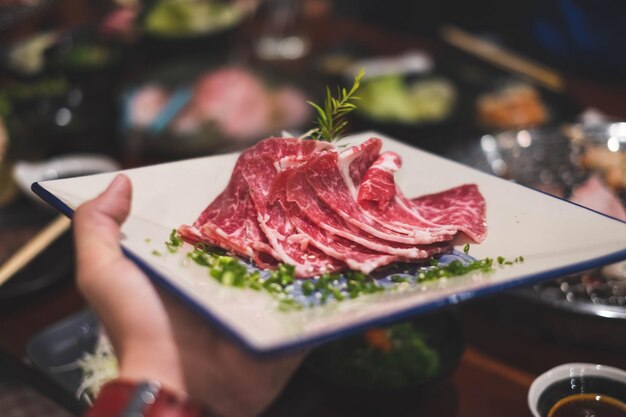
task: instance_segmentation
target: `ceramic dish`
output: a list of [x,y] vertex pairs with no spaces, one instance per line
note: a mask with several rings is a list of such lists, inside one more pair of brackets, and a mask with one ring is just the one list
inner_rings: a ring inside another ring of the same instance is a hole
[[95,314],[90,310],[85,310],[64,319],[45,328],[30,339],[26,348],[26,354],[31,364],[50,378],[64,393],[62,400],[64,405],[78,415],[83,413],[89,404],[84,396],[78,397],[77,393],[83,379],[83,373],[77,363],[85,354],[94,352],[100,332],[100,324]]
[[[531,385],[528,395],[528,403],[531,411],[535,417],[545,417],[556,402],[570,395],[587,393],[609,396],[621,402],[626,402],[626,372],[620,369],[599,364],[579,363],[568,363],[556,367],[539,376]],[[583,415],[596,415],[585,413]]]
[[[8,311],[17,308],[22,308],[25,300],[50,289],[54,286],[72,280],[74,257],[72,252],[73,240],[70,231],[66,231],[33,258],[0,287],[0,309]],[[17,200],[5,207],[0,208],[0,264],[7,262],[40,231],[54,220],[55,212],[44,204],[35,203],[25,196],[20,196]]]
[[105,155],[97,154],[71,154],[53,158],[42,162],[33,162],[21,160],[15,163],[13,171],[13,177],[15,181],[24,194],[38,203],[42,200],[32,193],[30,187],[33,182],[42,181],[106,172],[116,171],[120,169],[120,165],[111,158]]
[[10,280],[0,288],[0,307],[9,309],[21,305],[27,297],[32,297],[36,293],[42,292],[61,282],[66,282],[72,280],[74,263],[73,248],[73,241],[71,232],[67,231],[10,278]]
[[[403,157],[404,165],[396,178],[399,185],[409,197],[443,190],[465,183],[476,183],[486,200],[489,234],[484,242],[471,248],[471,255],[477,258],[501,256],[508,259],[524,256],[525,261],[511,266],[499,267],[490,274],[472,274],[408,287],[404,290],[391,291],[311,308],[288,312],[277,310],[276,300],[263,293],[224,286],[207,276],[206,270],[185,262],[185,250],[161,256],[154,256],[155,247],[162,251],[171,230],[182,224],[189,224],[226,185],[238,155],[228,154],[165,164],[125,171],[133,183],[134,193],[131,215],[123,227],[122,245],[127,256],[137,263],[154,281],[182,299],[191,308],[231,336],[249,351],[259,354],[276,354],[317,344],[373,326],[387,323],[465,300],[626,259],[626,224],[575,205],[427,153],[383,137],[383,150],[395,151]],[[69,217],[82,202],[94,197],[108,185],[116,174],[106,174],[36,183],[32,190]],[[345,138],[345,143],[357,144],[377,134],[372,131]]]
[[[231,64],[227,64],[214,57],[195,57],[177,59],[144,72],[140,79],[134,80],[125,88],[121,98],[121,125],[127,153],[138,153],[149,158],[154,155],[161,161],[165,161],[240,150],[271,134],[285,129],[307,131],[313,111],[305,101],[312,98],[308,92],[314,84],[310,80],[276,71],[269,71]],[[255,117],[250,117],[250,109],[254,109]],[[247,102],[247,110],[239,110]],[[229,94],[222,88],[227,85]]]

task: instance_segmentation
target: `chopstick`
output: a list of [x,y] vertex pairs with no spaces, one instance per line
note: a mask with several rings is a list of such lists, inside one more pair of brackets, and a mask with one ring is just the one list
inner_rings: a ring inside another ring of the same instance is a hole
[[565,88],[565,82],[562,76],[556,71],[519,54],[509,51],[498,45],[473,35],[457,27],[447,25],[442,28],[441,33],[444,40],[450,44],[468,53],[480,58],[509,71],[524,75],[547,88],[557,92],[562,92]]
[[68,230],[71,224],[71,220],[63,215],[59,216],[38,233],[0,267],[0,286],[7,282],[14,274],[20,270],[53,242],[61,235]]

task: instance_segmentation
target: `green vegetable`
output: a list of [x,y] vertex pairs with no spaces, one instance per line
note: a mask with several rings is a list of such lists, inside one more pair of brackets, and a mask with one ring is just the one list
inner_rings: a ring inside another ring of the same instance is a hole
[[342,385],[360,387],[368,389],[390,389],[406,387],[411,384],[437,375],[441,366],[439,353],[429,345],[423,333],[412,324],[405,322],[383,329],[390,344],[390,350],[382,350],[368,343],[363,336],[354,337],[330,344],[313,353],[312,360],[316,367],[320,367],[326,376]]
[[361,94],[362,100],[359,107],[359,112],[364,113],[375,119],[394,122],[411,123],[442,120],[447,117],[452,110],[456,95],[453,85],[447,80],[437,78],[417,81],[407,85],[401,75],[391,75],[372,79],[363,83]]
[[154,34],[178,37],[214,32],[231,26],[238,22],[243,16],[242,9],[232,4],[211,0],[198,1],[194,0],[157,0],[153,8],[149,11],[144,23],[145,30]]
[[332,96],[330,88],[327,87],[324,108],[310,101],[307,102],[317,111],[318,117],[316,124],[319,126],[311,132],[312,139],[322,140],[330,142],[340,139],[342,132],[347,124],[345,117],[348,113],[357,108],[353,101],[361,99],[355,95],[360,85],[360,82],[364,75],[364,71],[361,69],[356,76],[352,88],[348,91],[344,88],[338,89],[336,98]]
[[80,43],[75,45],[67,52],[60,56],[60,62],[63,67],[71,69],[76,69],[99,68],[104,66],[114,59],[114,54],[110,48],[104,45],[85,43]]
[[310,281],[307,281],[303,283],[302,288],[303,294],[307,296],[311,295],[315,292],[316,288],[314,284]]
[[[494,260],[488,257],[483,259],[473,261],[465,264],[459,260],[455,260],[446,265],[441,265],[435,260],[431,261],[431,267],[418,270],[416,277],[418,283],[444,278],[460,276],[476,271],[483,273],[489,273],[495,270],[493,266]],[[523,257],[518,257],[511,261],[507,260],[500,255],[497,259],[498,265],[504,265],[509,266],[515,263],[523,262]]]
[[[280,311],[301,309],[306,306],[295,299],[294,288],[298,281],[303,296],[315,296],[322,305],[332,300],[336,302],[385,291],[385,287],[372,277],[356,271],[348,271],[342,274],[325,273],[320,276],[301,281],[295,279],[295,267],[291,265],[281,264],[268,275],[262,276],[259,271],[250,270],[236,257],[226,255],[217,249],[198,242],[186,256],[198,265],[208,268],[208,275],[222,284],[234,287],[266,292],[278,300]],[[441,264],[433,258],[429,267],[420,268],[414,277],[394,275],[389,278],[393,284],[413,284],[462,275],[475,271],[485,274],[494,270],[492,257],[465,263],[455,260],[446,265]],[[169,252],[174,253],[183,245],[183,241],[175,229],[171,231],[169,239],[165,244]],[[509,265],[524,261],[521,256],[510,262],[501,257],[497,257],[499,266]],[[161,256],[160,252],[153,250],[154,256]],[[465,252],[469,252],[469,245],[465,246]],[[317,302],[312,302],[309,307],[314,306]]]
[[391,277],[391,281],[395,283],[400,283],[409,282],[409,278],[405,276],[403,276],[395,275]]
[[44,97],[57,97],[66,93],[69,88],[69,83],[64,77],[47,77],[38,81],[14,81],[5,85],[0,91],[0,118],[7,118],[11,113],[15,103],[40,99]]
[[182,239],[178,234],[177,230],[173,229],[170,234],[169,239],[165,244],[167,248],[170,253],[174,253],[178,251],[179,248],[183,245],[183,241]]
[[187,254],[187,258],[191,260],[200,266],[207,267],[209,276],[222,284],[238,288],[245,288],[257,291],[265,291],[279,300],[279,310],[284,311],[301,309],[303,306],[296,301],[291,293],[287,289],[295,282],[295,268],[290,265],[282,264],[264,280],[259,271],[250,271],[240,260],[235,257],[214,252],[201,243],[194,245],[194,250]]
[[[258,271],[251,271],[235,257],[218,254],[213,252],[201,243],[195,245],[194,250],[187,254],[187,258],[191,260],[200,266],[207,267],[210,276],[225,285],[241,288],[247,288],[268,293],[279,300],[279,309],[285,311],[304,308],[304,306],[295,300],[292,289],[296,281],[295,274],[295,268],[291,265],[281,264],[266,278],[262,278]],[[320,303],[324,304],[331,300],[342,301],[348,298],[355,298],[363,294],[369,294],[385,290],[374,279],[359,272],[351,271],[344,274],[347,290],[342,290],[341,282],[342,274],[324,274],[319,277],[301,282],[302,295],[310,296],[316,293],[320,294]],[[170,240],[165,244],[169,248],[172,241],[178,242],[170,236]]]

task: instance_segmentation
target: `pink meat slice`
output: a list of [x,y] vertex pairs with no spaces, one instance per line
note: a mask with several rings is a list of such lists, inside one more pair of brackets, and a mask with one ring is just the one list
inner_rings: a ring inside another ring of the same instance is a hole
[[[411,210],[404,207],[402,202],[405,198],[395,182],[394,174],[401,166],[400,156],[392,152],[380,153],[382,142],[376,138],[371,138],[360,145],[347,149],[338,156],[339,166],[347,186],[362,211],[363,216],[385,228],[401,234],[412,236],[420,243],[427,244],[451,240],[456,232],[455,228],[436,225]],[[373,206],[368,202],[376,202]]]
[[307,277],[319,275],[328,272],[334,272],[345,269],[345,263],[324,253],[310,243],[310,238],[305,234],[300,232],[292,223],[279,201],[270,194],[274,182],[279,173],[274,158],[266,155],[249,159],[243,168],[243,174],[249,186],[250,194],[256,208],[258,224],[265,234],[280,261],[294,266],[297,277]]
[[484,199],[474,184],[463,185],[440,193],[420,197],[414,200],[406,198],[395,183],[393,175],[400,167],[401,161],[398,155],[392,152],[385,152],[378,157],[365,174],[359,188],[358,197],[359,204],[363,211],[369,214],[395,230],[405,228],[419,228],[432,234],[436,240],[448,240],[460,230],[477,243],[483,240],[486,235],[486,205]]
[[[340,159],[336,153],[326,153],[318,156],[307,163],[306,168],[306,176],[319,198],[348,223],[376,237],[387,241],[412,245],[421,244],[427,244],[448,239],[441,238],[437,239],[432,233],[417,228],[397,230],[392,230],[382,219],[366,214],[356,201],[358,190],[357,185],[352,183],[349,163],[358,158],[359,154],[351,154],[351,159]],[[369,148],[363,148],[362,152],[368,152]]]
[[334,146],[327,142],[311,140],[302,140],[295,138],[268,138],[258,143],[253,147],[243,152],[238,160],[238,164],[243,164],[248,160],[263,156],[269,156],[274,162],[275,166],[278,171],[282,171],[287,168],[294,165],[298,165],[309,160],[313,156],[325,151],[334,152]]
[[[280,174],[274,182],[272,193],[273,197],[278,199],[291,222],[299,232],[307,236],[311,244],[329,256],[342,261],[350,268],[367,274],[377,268],[399,260],[399,257],[369,249],[324,229],[316,221],[321,213],[315,204],[303,209],[291,200],[289,196],[297,196],[303,199],[318,200],[314,191],[302,176],[299,169],[292,169]],[[330,215],[336,217],[335,213],[330,211]]]
[[248,184],[242,174],[243,168],[248,161],[263,155],[270,155],[279,163],[294,163],[308,158],[321,150],[332,148],[330,144],[314,141],[305,142],[294,138],[268,138],[242,153],[236,164],[227,187],[199,216],[192,226],[183,225],[178,229],[181,236],[191,243],[204,242],[221,247],[242,256],[250,258],[261,268],[275,266],[279,257],[276,251],[272,247],[264,232],[259,225],[257,211],[251,198]]
[[207,242],[251,259],[262,268],[275,267],[279,261],[294,265],[297,277],[308,277],[350,268],[366,273],[393,262],[420,260],[448,250],[452,238],[460,231],[479,243],[485,236],[485,203],[476,186],[471,184],[410,200],[405,197],[394,182],[394,174],[400,167],[400,156],[389,152],[380,154],[381,141],[374,138],[340,153],[329,143],[291,138],[269,138],[242,153],[238,159],[226,189],[203,211],[193,225],[181,225],[179,232],[187,242]]
[[260,133],[269,131],[272,119],[272,106],[271,96],[263,82],[249,72],[239,68],[222,68],[202,76],[196,84],[194,96],[189,107],[192,114],[201,121],[211,121],[217,124],[221,131],[231,138],[242,140],[253,138]]
[[248,187],[241,174],[241,169],[236,167],[226,188],[201,214],[192,226],[183,225],[178,229],[181,236],[191,243],[203,242],[218,246],[242,256],[252,259],[258,266],[265,267],[275,264],[275,253],[264,234],[259,227],[256,218],[256,212],[249,196]]
[[[211,220],[214,216],[218,215],[221,221],[229,222],[228,213],[246,213],[248,210],[237,210],[243,207],[248,207],[244,197],[248,192],[247,184],[241,176],[241,169],[248,160],[264,155],[272,156],[279,163],[287,163],[292,161],[307,160],[311,155],[333,147],[329,143],[314,141],[304,141],[294,138],[267,138],[245,151],[239,156],[227,187],[200,215],[194,223],[196,228]],[[227,200],[228,204],[215,204],[219,200]],[[219,214],[223,208],[226,214],[219,216]],[[242,216],[234,216],[240,218]]]
[[[306,166],[284,173],[282,182],[277,184],[277,188],[285,191],[285,198],[290,203],[295,203],[299,209],[299,217],[306,217],[308,222],[314,224],[332,238],[340,237],[358,245],[358,247],[364,247],[379,253],[401,257],[406,260],[418,260],[432,255],[432,247],[421,245],[411,245],[387,241],[372,235],[349,223],[320,199],[307,179]],[[294,216],[290,215],[291,220],[295,224]]]
[[340,171],[350,192],[355,199],[358,193],[357,189],[369,167],[376,161],[382,147],[382,141],[377,138],[371,138],[359,145],[351,147],[340,153],[338,160]]
[[299,232],[306,235],[312,245],[316,246],[320,250],[330,257],[343,261],[350,269],[362,272],[368,274],[375,269],[400,260],[397,256],[385,254],[371,250],[341,237],[331,235],[311,221],[307,216],[303,216],[301,210],[293,203],[285,202],[285,209],[290,219]]
[[378,157],[366,171],[361,182],[359,182],[357,200],[359,204],[371,204],[384,212],[393,201],[396,195],[396,186],[394,176],[395,171],[400,168],[401,162],[400,156],[392,152],[385,152]]
[[424,235],[425,243],[431,243],[451,240],[457,232],[457,228],[450,225],[437,224],[414,210],[395,182],[394,173],[400,168],[401,162],[400,157],[392,152],[385,152],[376,159],[363,176],[363,180],[358,187],[358,194],[357,199],[359,207],[365,216],[381,225],[397,232],[410,234],[419,231]]
[[435,223],[449,225],[455,227],[466,235],[476,243],[482,242],[485,238],[487,233],[486,220],[486,203],[476,184],[465,184],[439,193],[426,195],[410,200],[411,207],[418,212],[424,217]]

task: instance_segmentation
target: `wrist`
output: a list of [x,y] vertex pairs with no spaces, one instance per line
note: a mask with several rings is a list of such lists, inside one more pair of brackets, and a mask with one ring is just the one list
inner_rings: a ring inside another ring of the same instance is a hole
[[158,381],[165,388],[182,396],[186,396],[187,392],[180,366],[176,355],[172,353],[169,354],[145,347],[141,349],[126,349],[120,356],[120,367],[119,376],[121,380],[128,381]]

